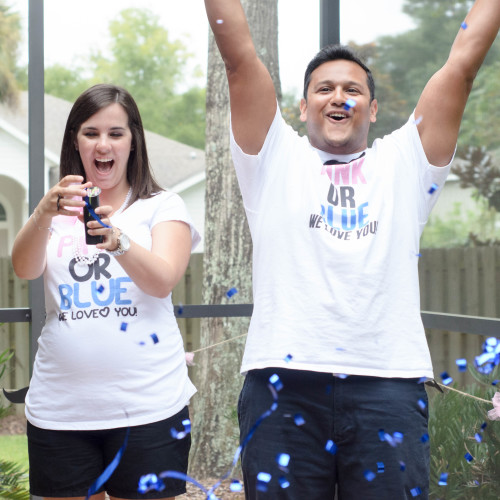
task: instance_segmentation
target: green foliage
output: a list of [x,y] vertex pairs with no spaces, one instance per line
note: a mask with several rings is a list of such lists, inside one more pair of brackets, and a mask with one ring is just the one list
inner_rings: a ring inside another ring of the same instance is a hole
[[27,474],[26,471],[21,470],[21,467],[16,463],[8,461],[0,460],[0,498],[14,500],[29,500],[30,496],[29,491],[21,484],[26,481]]
[[[6,460],[0,458],[0,498],[15,500],[29,500],[30,496],[28,491],[23,484],[26,481],[27,473],[19,464]],[[0,380],[5,371],[6,367],[13,354],[14,353],[9,350],[0,353]],[[7,409],[0,407],[0,417],[6,416]]]
[[[445,500],[498,500],[500,488],[500,422],[487,420],[487,412],[492,406],[452,391],[445,391],[446,394],[435,393],[431,395],[429,426],[429,431],[431,446],[431,483],[430,498]],[[471,373],[478,380],[478,384],[468,387],[464,392],[485,400],[490,401],[496,390],[490,383],[499,373],[498,367],[493,378],[482,376],[474,369],[470,368]],[[438,485],[440,477],[443,472],[448,472],[447,486]],[[465,458],[465,453],[470,453],[474,459],[469,463]],[[476,433],[483,439],[480,443],[475,439]],[[488,424],[482,431],[483,423]]]
[[0,102],[5,102],[10,105],[14,105],[17,103],[18,91],[18,87],[16,81],[16,59],[18,47],[21,39],[21,24],[19,14],[11,11],[5,0],[0,0]]
[[280,106],[282,115],[286,122],[301,136],[307,135],[307,131],[306,124],[300,120],[300,107],[301,97],[299,97],[293,93],[283,93],[281,101],[281,106]]
[[487,202],[483,199],[476,202],[477,209],[473,211],[468,211],[464,214],[460,203],[455,203],[452,211],[448,214],[444,220],[438,216],[432,215],[426,225],[421,238],[420,244],[421,248],[449,248],[463,246],[475,246],[487,244],[494,244],[495,240],[500,240],[500,215],[492,208],[488,207]]
[[83,72],[80,68],[75,69],[71,69],[61,65],[56,64],[45,69],[44,74],[44,79],[45,93],[52,95],[71,102],[75,101],[76,99],[84,90],[90,86],[89,81],[80,76]]
[[496,61],[495,63],[484,67],[480,70],[476,79],[465,110],[465,119],[462,125],[459,141],[460,143],[480,147],[485,147],[489,150],[500,148],[500,136],[498,133],[498,110],[500,110],[500,83],[498,77],[500,73],[500,61]]
[[146,129],[198,148],[203,148],[205,141],[205,89],[193,87],[183,91],[178,90],[184,86],[185,69],[188,61],[192,56],[181,41],[171,41],[167,30],[159,24],[159,17],[147,9],[130,8],[122,11],[109,25],[111,40],[111,52],[109,57],[98,51],[92,53],[88,56],[89,62],[81,64],[87,68],[88,77],[82,77],[83,72],[81,68],[67,68],[57,65],[47,68],[45,72],[45,92],[72,102],[86,88],[94,84],[103,82],[112,83],[126,88],[137,102]]

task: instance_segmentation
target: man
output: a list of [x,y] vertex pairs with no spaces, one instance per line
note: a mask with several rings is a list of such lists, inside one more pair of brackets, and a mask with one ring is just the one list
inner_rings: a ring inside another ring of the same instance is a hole
[[348,48],[335,46],[323,49],[307,67],[300,119],[307,123],[308,138],[300,138],[282,121],[270,74],[257,57],[240,0],[205,0],[208,18],[227,69],[231,106],[231,148],[253,241],[254,309],[241,370],[246,376],[238,407],[242,441],[273,399],[267,388],[270,375],[277,372],[283,384],[276,410],[259,427],[243,450],[242,459],[246,498],[319,500],[332,499],[337,489],[340,499],[427,498],[429,475],[426,396],[422,380],[433,378],[431,361],[420,316],[417,261],[420,234],[446,178],[453,157],[463,111],[476,74],[500,27],[500,1],[477,0],[458,34],[446,64],[428,82],[407,124],[368,149],[367,137],[370,124],[376,121],[378,107],[371,72]]

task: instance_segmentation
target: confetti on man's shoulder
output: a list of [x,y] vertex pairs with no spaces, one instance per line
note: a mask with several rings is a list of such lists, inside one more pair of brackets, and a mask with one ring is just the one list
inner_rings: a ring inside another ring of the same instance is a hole
[[429,194],[433,194],[439,187],[436,183],[432,183],[432,184],[428,192]]

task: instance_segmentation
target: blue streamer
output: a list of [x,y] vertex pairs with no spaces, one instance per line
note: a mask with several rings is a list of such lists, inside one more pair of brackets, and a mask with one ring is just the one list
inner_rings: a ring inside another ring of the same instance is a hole
[[[243,441],[238,447],[235,453],[231,466],[226,474],[224,474],[220,480],[208,490],[193,478],[181,472],[175,471],[165,471],[159,474],[159,478],[174,478],[186,481],[191,483],[203,491],[207,496],[207,500],[218,500],[213,492],[217,489],[220,484],[231,475],[235,468],[239,458],[243,450],[263,420],[270,416],[278,408],[278,392],[283,387],[278,375],[275,374],[270,377],[268,387],[273,397],[273,402],[270,408],[259,417]],[[163,483],[151,481],[148,486],[143,485],[139,492],[144,493],[152,489],[156,489]]]
[[90,206],[89,197],[85,195],[84,199],[86,206],[91,216],[102,226],[106,228],[111,228],[111,226],[105,224],[95,212],[91,205]]
[[110,477],[120,462],[127,445],[130,431],[130,427],[128,427],[126,433],[124,440],[122,445],[111,462],[104,471],[90,487],[87,493],[85,500],[88,500],[92,495],[96,493],[99,489]]

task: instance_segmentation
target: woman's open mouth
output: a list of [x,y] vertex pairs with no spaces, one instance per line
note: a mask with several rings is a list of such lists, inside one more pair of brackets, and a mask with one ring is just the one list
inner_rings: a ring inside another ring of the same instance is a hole
[[106,173],[110,171],[114,163],[114,160],[106,158],[98,159],[97,157],[94,162],[95,165],[97,170],[101,173]]

